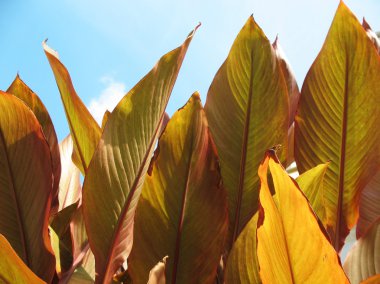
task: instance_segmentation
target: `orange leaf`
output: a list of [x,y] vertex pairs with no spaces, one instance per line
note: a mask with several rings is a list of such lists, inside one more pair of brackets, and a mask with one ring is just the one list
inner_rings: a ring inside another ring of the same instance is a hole
[[[267,152],[264,160],[260,166],[259,173],[261,184],[259,196],[260,207],[257,228],[257,253],[260,270],[260,276],[264,284],[265,283],[349,283],[340,264],[339,257],[330,243],[324,228],[312,210],[307,200],[294,180],[289,177],[279,162],[273,150]],[[268,166],[273,182],[275,194],[273,198],[268,183]]]

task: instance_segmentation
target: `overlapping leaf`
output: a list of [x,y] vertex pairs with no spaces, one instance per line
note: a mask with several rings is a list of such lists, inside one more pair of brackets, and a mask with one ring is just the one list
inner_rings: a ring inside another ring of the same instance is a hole
[[46,45],[44,41],[43,46],[56,80],[61,96],[74,144],[73,161],[81,171],[85,175],[90,162],[101,135],[101,130],[100,128],[92,116],[75,91],[69,74],[66,68],[60,61],[56,52]]
[[363,21],[362,25],[366,32],[368,37],[369,37],[375,46],[376,49],[379,55],[380,55],[380,39],[378,35],[372,30],[370,26],[364,18],[363,17]]
[[356,228],[356,233],[357,239],[365,235],[369,228],[376,220],[380,218],[380,172],[378,172],[367,185],[362,192],[360,197],[359,210],[359,219]]
[[0,234],[0,279],[1,283],[7,283],[30,284],[41,284],[45,283],[32,272],[25,264],[16,253],[11,246],[4,236]]
[[366,235],[359,239],[350,250],[344,263],[344,269],[352,284],[360,283],[362,281],[370,277],[380,273],[380,219],[374,223]]
[[155,155],[151,174],[146,177],[135,218],[134,246],[128,263],[128,267],[133,283],[146,283],[149,272],[158,260],[168,255],[166,262],[166,283],[214,283],[217,269],[223,250],[228,226],[227,219],[227,203],[224,189],[221,185],[221,179],[216,152],[208,130],[208,124],[200,100],[198,93],[194,93],[186,105],[173,115],[159,141],[159,147]]
[[287,58],[286,58],[285,54],[280,45],[278,37],[276,39],[272,45],[274,49],[276,55],[280,63],[281,69],[283,73],[287,87],[289,99],[289,129],[294,121],[300,95],[300,92],[295,77],[294,73]]
[[0,233],[5,236],[20,257],[38,276],[49,283],[54,275],[55,261],[51,249],[48,231],[48,218],[50,210],[52,197],[52,161],[49,147],[46,141],[40,125],[33,113],[19,98],[0,91],[0,216]]
[[296,179],[299,186],[307,198],[312,208],[319,218],[326,227],[326,210],[324,202],[323,189],[323,184],[325,175],[329,165],[329,163],[325,163],[317,166],[305,172]]
[[132,244],[134,213],[141,190],[142,185],[163,119],[166,106],[184,57],[194,32],[192,32],[181,46],[163,56],[156,65],[119,103],[109,117],[85,179],[83,193],[83,211],[90,244],[96,260],[97,283],[108,283],[118,268],[123,264],[130,252]]
[[79,170],[72,161],[71,157],[73,152],[73,141],[70,134],[59,144],[59,150],[61,159],[62,169],[61,177],[59,185],[59,211],[66,207],[78,201],[81,196],[80,172]]
[[60,156],[57,137],[52,121],[48,112],[46,108],[40,99],[21,79],[18,74],[15,79],[10,86],[6,92],[12,94],[22,100],[33,112],[40,124],[49,146],[51,154],[53,175],[54,175],[53,192],[52,211],[56,211],[58,208],[58,191],[61,173],[61,167]]
[[257,250],[257,244],[256,231],[257,227],[258,213],[256,213],[247,224],[235,242],[229,255],[226,267],[225,278],[225,284],[234,284],[257,283],[261,283],[258,269]]
[[302,93],[296,118],[295,139],[295,157],[300,174],[319,164],[330,160],[331,162],[325,176],[324,197],[326,208],[327,224],[335,250],[340,250],[349,231],[357,221],[359,197],[361,191],[375,173],[379,165],[379,154],[380,129],[378,125],[380,118],[380,58],[372,44],[358,20],[341,1],[324,44],[317,58],[308,72],[302,89]]
[[[287,174],[279,162],[274,151],[268,151],[259,169],[261,183],[259,199],[260,205],[257,227],[257,253],[260,270],[259,271],[263,283],[349,283],[340,264],[339,257],[330,243],[326,232],[311,208],[307,200],[295,182]],[[275,194],[272,198],[268,182],[268,166],[273,182]]]
[[236,38],[226,60],[217,73],[209,89],[205,109],[220,159],[223,181],[228,192],[230,229],[229,247],[245,225],[257,210],[258,184],[257,169],[266,149],[278,144],[283,145],[282,158],[286,159],[289,115],[287,88],[278,59],[273,48],[263,32],[251,16]]

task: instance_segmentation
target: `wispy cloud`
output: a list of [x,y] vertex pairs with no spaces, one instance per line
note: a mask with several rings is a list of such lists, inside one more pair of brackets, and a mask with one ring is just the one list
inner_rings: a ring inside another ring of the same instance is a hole
[[99,97],[91,100],[89,106],[89,110],[94,117],[98,124],[101,124],[103,116],[106,110],[112,111],[117,104],[122,98],[126,93],[126,86],[124,83],[115,81],[112,76],[105,76],[101,78],[101,82],[106,86],[100,93]]

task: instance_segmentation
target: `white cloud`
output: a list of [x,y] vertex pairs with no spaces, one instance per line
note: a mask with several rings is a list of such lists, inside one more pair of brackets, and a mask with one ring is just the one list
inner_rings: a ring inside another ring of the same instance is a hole
[[126,93],[126,86],[124,83],[115,81],[111,76],[105,76],[101,78],[101,82],[106,86],[101,92],[98,98],[91,100],[89,106],[89,110],[100,126],[103,116],[106,110],[112,111],[117,104],[122,98]]

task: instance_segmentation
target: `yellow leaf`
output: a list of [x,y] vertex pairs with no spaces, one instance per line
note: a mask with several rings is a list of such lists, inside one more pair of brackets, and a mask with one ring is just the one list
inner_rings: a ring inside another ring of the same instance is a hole
[[323,198],[323,188],[324,178],[329,165],[328,161],[327,163],[319,165],[305,172],[296,179],[299,186],[307,198],[312,208],[326,228],[326,210]]
[[259,181],[256,173],[264,152],[269,148],[275,145],[282,144],[282,158],[286,160],[288,127],[289,121],[289,105],[287,93],[287,88],[278,59],[273,48],[268,39],[252,17],[250,17],[236,38],[226,60],[218,71],[210,87],[205,108],[211,131],[214,138],[220,159],[222,178],[228,194],[230,228],[228,245],[229,249],[244,226],[257,210],[258,187]]
[[83,194],[83,212],[90,245],[95,257],[96,269],[96,283],[109,283],[115,273],[128,257],[132,245],[134,213],[147,169],[160,131],[166,106],[186,52],[194,33],[192,32],[181,46],[163,56],[152,70],[121,100],[109,117],[97,149],[89,167],[84,181]]
[[257,244],[256,231],[257,227],[258,213],[256,213],[247,224],[235,242],[232,248],[228,257],[225,274],[225,284],[242,284],[249,283],[253,284],[258,283],[262,283],[259,275],[259,271],[257,255]]
[[159,145],[154,157],[151,175],[147,174],[136,213],[135,223],[134,244],[128,263],[128,269],[134,284],[146,284],[149,270],[165,255],[170,256],[166,262],[166,283],[214,283],[218,264],[224,248],[224,244],[228,226],[226,194],[222,186],[217,157],[209,132],[208,125],[198,93],[194,93],[185,106],[177,111],[169,122],[159,141]]
[[23,284],[41,284],[45,283],[32,272],[18,256],[4,236],[0,234],[0,279],[1,283],[10,284],[14,283]]
[[326,208],[327,226],[335,250],[340,250],[349,231],[356,223],[358,216],[358,206],[360,193],[375,173],[380,165],[380,142],[380,128],[378,127],[380,119],[380,58],[362,26],[341,0],[324,44],[318,56],[308,72],[304,83],[295,121],[295,157],[300,174],[312,168],[319,164],[331,161],[325,176],[324,191],[324,201]]
[[44,41],[43,43],[43,47],[55,77],[61,96],[74,144],[73,161],[81,171],[83,175],[85,175],[88,167],[101,136],[101,130],[100,128],[88,110],[76,93],[72,83],[71,78],[66,68],[60,61],[58,57],[58,53],[53,50]]
[[[261,184],[259,198],[260,206],[257,227],[257,255],[260,268],[259,272],[263,283],[279,283],[283,284],[290,283],[349,283],[340,264],[339,257],[329,241],[325,231],[312,210],[307,200],[297,185],[295,181],[290,178],[279,162],[273,150],[267,152],[266,156],[259,169]],[[272,197],[268,182],[268,166],[273,182],[275,196]]]

